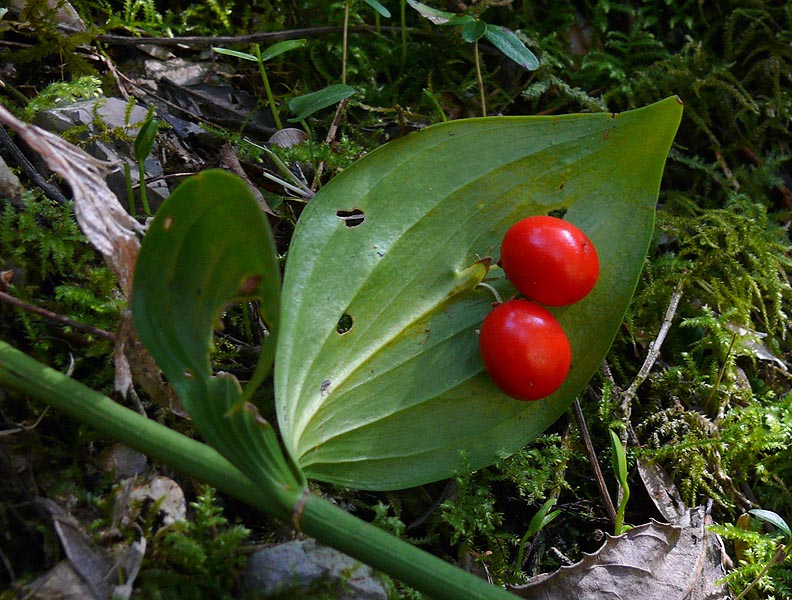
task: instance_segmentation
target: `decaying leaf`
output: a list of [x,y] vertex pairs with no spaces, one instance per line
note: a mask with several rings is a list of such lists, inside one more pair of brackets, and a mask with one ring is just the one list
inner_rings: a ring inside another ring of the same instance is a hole
[[[37,501],[50,514],[55,529],[68,560],[61,563],[31,588],[36,597],[82,598],[92,600],[127,599],[131,596],[132,584],[138,573],[145,553],[146,543],[143,538],[129,545],[120,545],[116,547],[115,558],[111,558],[104,550],[96,546],[75,518],[53,501],[42,498]],[[42,590],[52,590],[58,596],[44,596]]]
[[665,470],[655,462],[639,459],[637,463],[637,470],[653,503],[663,517],[670,523],[675,523],[682,519],[687,512],[687,508],[671,478]]
[[114,272],[124,293],[128,296],[131,291],[133,269],[139,248],[139,244],[136,234],[143,231],[143,226],[130,216],[107,186],[104,176],[113,166],[96,159],[67,141],[45,130],[20,120],[0,105],[0,120],[13,129],[35,151],[45,160],[49,168],[69,183],[74,197],[74,210],[79,226],[91,244],[101,252]]
[[121,318],[116,334],[114,351],[115,373],[114,389],[126,397],[135,381],[140,385],[155,405],[165,408],[179,416],[185,418],[189,416],[181,404],[174,390],[164,379],[160,370],[152,357],[139,340],[129,313],[124,313]]
[[654,522],[637,527],[618,537],[609,537],[602,548],[574,565],[563,567],[554,573],[538,575],[527,584],[511,589],[516,595],[533,600],[586,600],[639,598],[643,600],[726,600],[732,597],[726,586],[717,584],[725,575],[723,546],[717,535],[706,531],[709,520],[703,507],[690,510],[677,524],[671,525]]
[[[179,521],[186,521],[186,501],[182,488],[173,480],[164,476],[157,476],[144,484],[136,486],[131,489],[127,500],[132,501],[143,502],[148,501],[155,504],[158,508],[163,526],[167,526]],[[137,510],[130,510],[121,521],[133,522],[138,515]]]
[[[130,297],[134,270],[140,246],[137,234],[144,232],[144,227],[129,215],[105,181],[105,175],[114,166],[96,159],[74,145],[47,131],[17,119],[0,105],[0,121],[13,128],[22,139],[45,160],[51,169],[69,183],[74,197],[74,212],[80,228],[94,247],[101,252],[114,274],[125,297]],[[156,392],[152,397],[163,400],[162,405],[169,406],[180,413],[175,395],[161,380],[153,361],[137,341],[130,320],[124,319],[120,327],[114,354],[116,369],[116,390],[126,395],[132,386],[132,380],[141,381],[147,392]],[[150,382],[159,380],[159,387]],[[141,374],[148,371],[148,378]]]

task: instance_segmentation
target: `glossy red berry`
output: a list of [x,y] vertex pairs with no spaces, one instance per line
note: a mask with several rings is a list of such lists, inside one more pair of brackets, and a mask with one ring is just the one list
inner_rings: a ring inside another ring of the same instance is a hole
[[551,394],[559,388],[567,376],[571,362],[571,349],[565,333],[556,319],[546,308],[525,299],[513,299],[497,306],[485,318],[480,330],[479,341],[480,352],[488,374],[501,391],[517,400],[537,400]]
[[547,306],[566,306],[580,301],[593,289],[599,274],[599,259],[595,248],[588,236],[577,227],[567,221],[549,216],[533,216],[521,220],[510,228],[502,241],[500,263],[507,277],[519,292],[525,296]]

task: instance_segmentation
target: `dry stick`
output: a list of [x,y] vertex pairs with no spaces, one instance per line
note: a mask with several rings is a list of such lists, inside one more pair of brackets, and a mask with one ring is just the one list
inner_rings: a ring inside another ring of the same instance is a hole
[[587,454],[596,478],[600,492],[608,517],[615,526],[617,519],[617,512],[608,491],[588,430],[582,410],[581,405],[576,397],[573,404],[577,424],[585,445]]
[[26,175],[36,186],[40,188],[49,199],[63,205],[68,204],[68,201],[58,187],[48,182],[39,172],[36,168],[14,142],[3,126],[0,126],[0,142],[5,149],[11,154],[15,161],[22,169]]
[[94,326],[77,322],[67,317],[28,303],[17,298],[5,292],[0,291],[0,301],[4,302],[58,323],[69,326],[81,331],[115,342],[115,335],[102,329],[98,328]]
[[21,425],[17,427],[10,429],[0,431],[0,437],[33,430],[38,426],[49,411],[49,409],[52,407],[48,404],[32,425],[28,426]]
[[[336,112],[325,139],[325,144],[330,145],[335,139],[340,121],[349,98],[344,98],[339,103]],[[323,161],[318,165],[316,174],[315,174],[311,189],[314,190],[318,188],[320,179],[326,166],[326,162]]]
[[[262,32],[238,36],[218,36],[214,37],[202,36],[160,37],[136,37],[108,34],[97,35],[94,39],[105,43],[117,45],[132,45],[151,44],[163,46],[173,46],[206,47],[216,45],[236,44],[247,45],[254,43],[269,42],[298,39],[308,37],[318,37],[329,34],[343,33],[343,28],[338,26],[329,26],[273,32]],[[376,27],[361,25],[350,28],[349,31],[360,33],[376,33]],[[61,24],[57,28],[68,33],[74,33],[78,32],[77,28]],[[384,26],[379,29],[385,32],[400,32],[401,28],[397,26]]]
[[672,295],[660,329],[655,340],[650,344],[646,358],[638,373],[630,386],[622,395],[621,408],[624,416],[625,422],[629,422],[631,411],[631,403],[635,396],[638,388],[646,379],[659,356],[661,347],[670,328],[682,294],[682,283],[680,282],[676,287]]

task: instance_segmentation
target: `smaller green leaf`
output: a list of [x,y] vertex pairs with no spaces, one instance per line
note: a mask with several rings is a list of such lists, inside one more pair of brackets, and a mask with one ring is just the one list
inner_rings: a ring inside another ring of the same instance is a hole
[[258,62],[258,58],[252,54],[224,48],[216,47],[212,47],[213,51],[219,54],[231,56],[245,60],[254,62]]
[[557,498],[551,497],[546,501],[532,519],[525,535],[531,537],[540,531],[561,513],[557,510],[550,513],[550,509],[556,504]]
[[537,58],[524,44],[514,32],[492,24],[487,24],[484,36],[499,50],[506,56],[527,70],[536,70],[539,66],[539,62]]
[[133,149],[135,157],[138,162],[144,161],[151,152],[156,136],[159,124],[155,118],[150,117],[146,120],[138,133],[134,142]]
[[628,486],[627,479],[627,467],[626,452],[624,446],[617,433],[611,429],[609,431],[612,443],[612,462],[614,470],[622,488],[626,490]]
[[379,2],[376,0],[364,0],[366,4],[367,4],[378,13],[382,16],[386,18],[390,18],[391,14],[389,10]]
[[462,27],[461,34],[465,41],[471,43],[476,41],[486,34],[487,24],[479,20],[474,20],[466,22]]
[[761,509],[750,509],[748,512],[755,517],[771,524],[784,533],[787,538],[792,538],[792,531],[784,519],[776,513],[772,511]]
[[304,120],[314,113],[327,107],[331,106],[352,95],[358,92],[357,90],[349,86],[341,84],[335,84],[327,87],[319,91],[294,98],[289,102],[289,109],[297,115],[288,122],[298,122]]
[[261,61],[264,62],[269,60],[289,51],[303,47],[307,44],[307,39],[298,39],[296,40],[287,40],[274,44],[261,53]]
[[437,25],[444,25],[457,16],[453,13],[442,11],[432,8],[414,0],[407,0],[408,4],[414,9],[419,12],[420,15]]

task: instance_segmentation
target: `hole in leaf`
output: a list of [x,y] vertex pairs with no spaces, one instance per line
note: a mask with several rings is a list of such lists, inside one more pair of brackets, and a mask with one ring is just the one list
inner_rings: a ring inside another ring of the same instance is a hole
[[561,208],[556,209],[549,211],[548,211],[547,215],[553,217],[560,218],[558,219],[563,219],[567,211],[567,208],[563,207]]
[[350,331],[353,325],[353,321],[352,317],[348,313],[344,313],[339,320],[336,327],[336,330],[338,334],[342,335]]
[[359,226],[365,221],[365,216],[362,210],[358,209],[354,209],[349,211],[343,210],[338,210],[335,215],[340,219],[344,221],[347,227],[352,228]]

